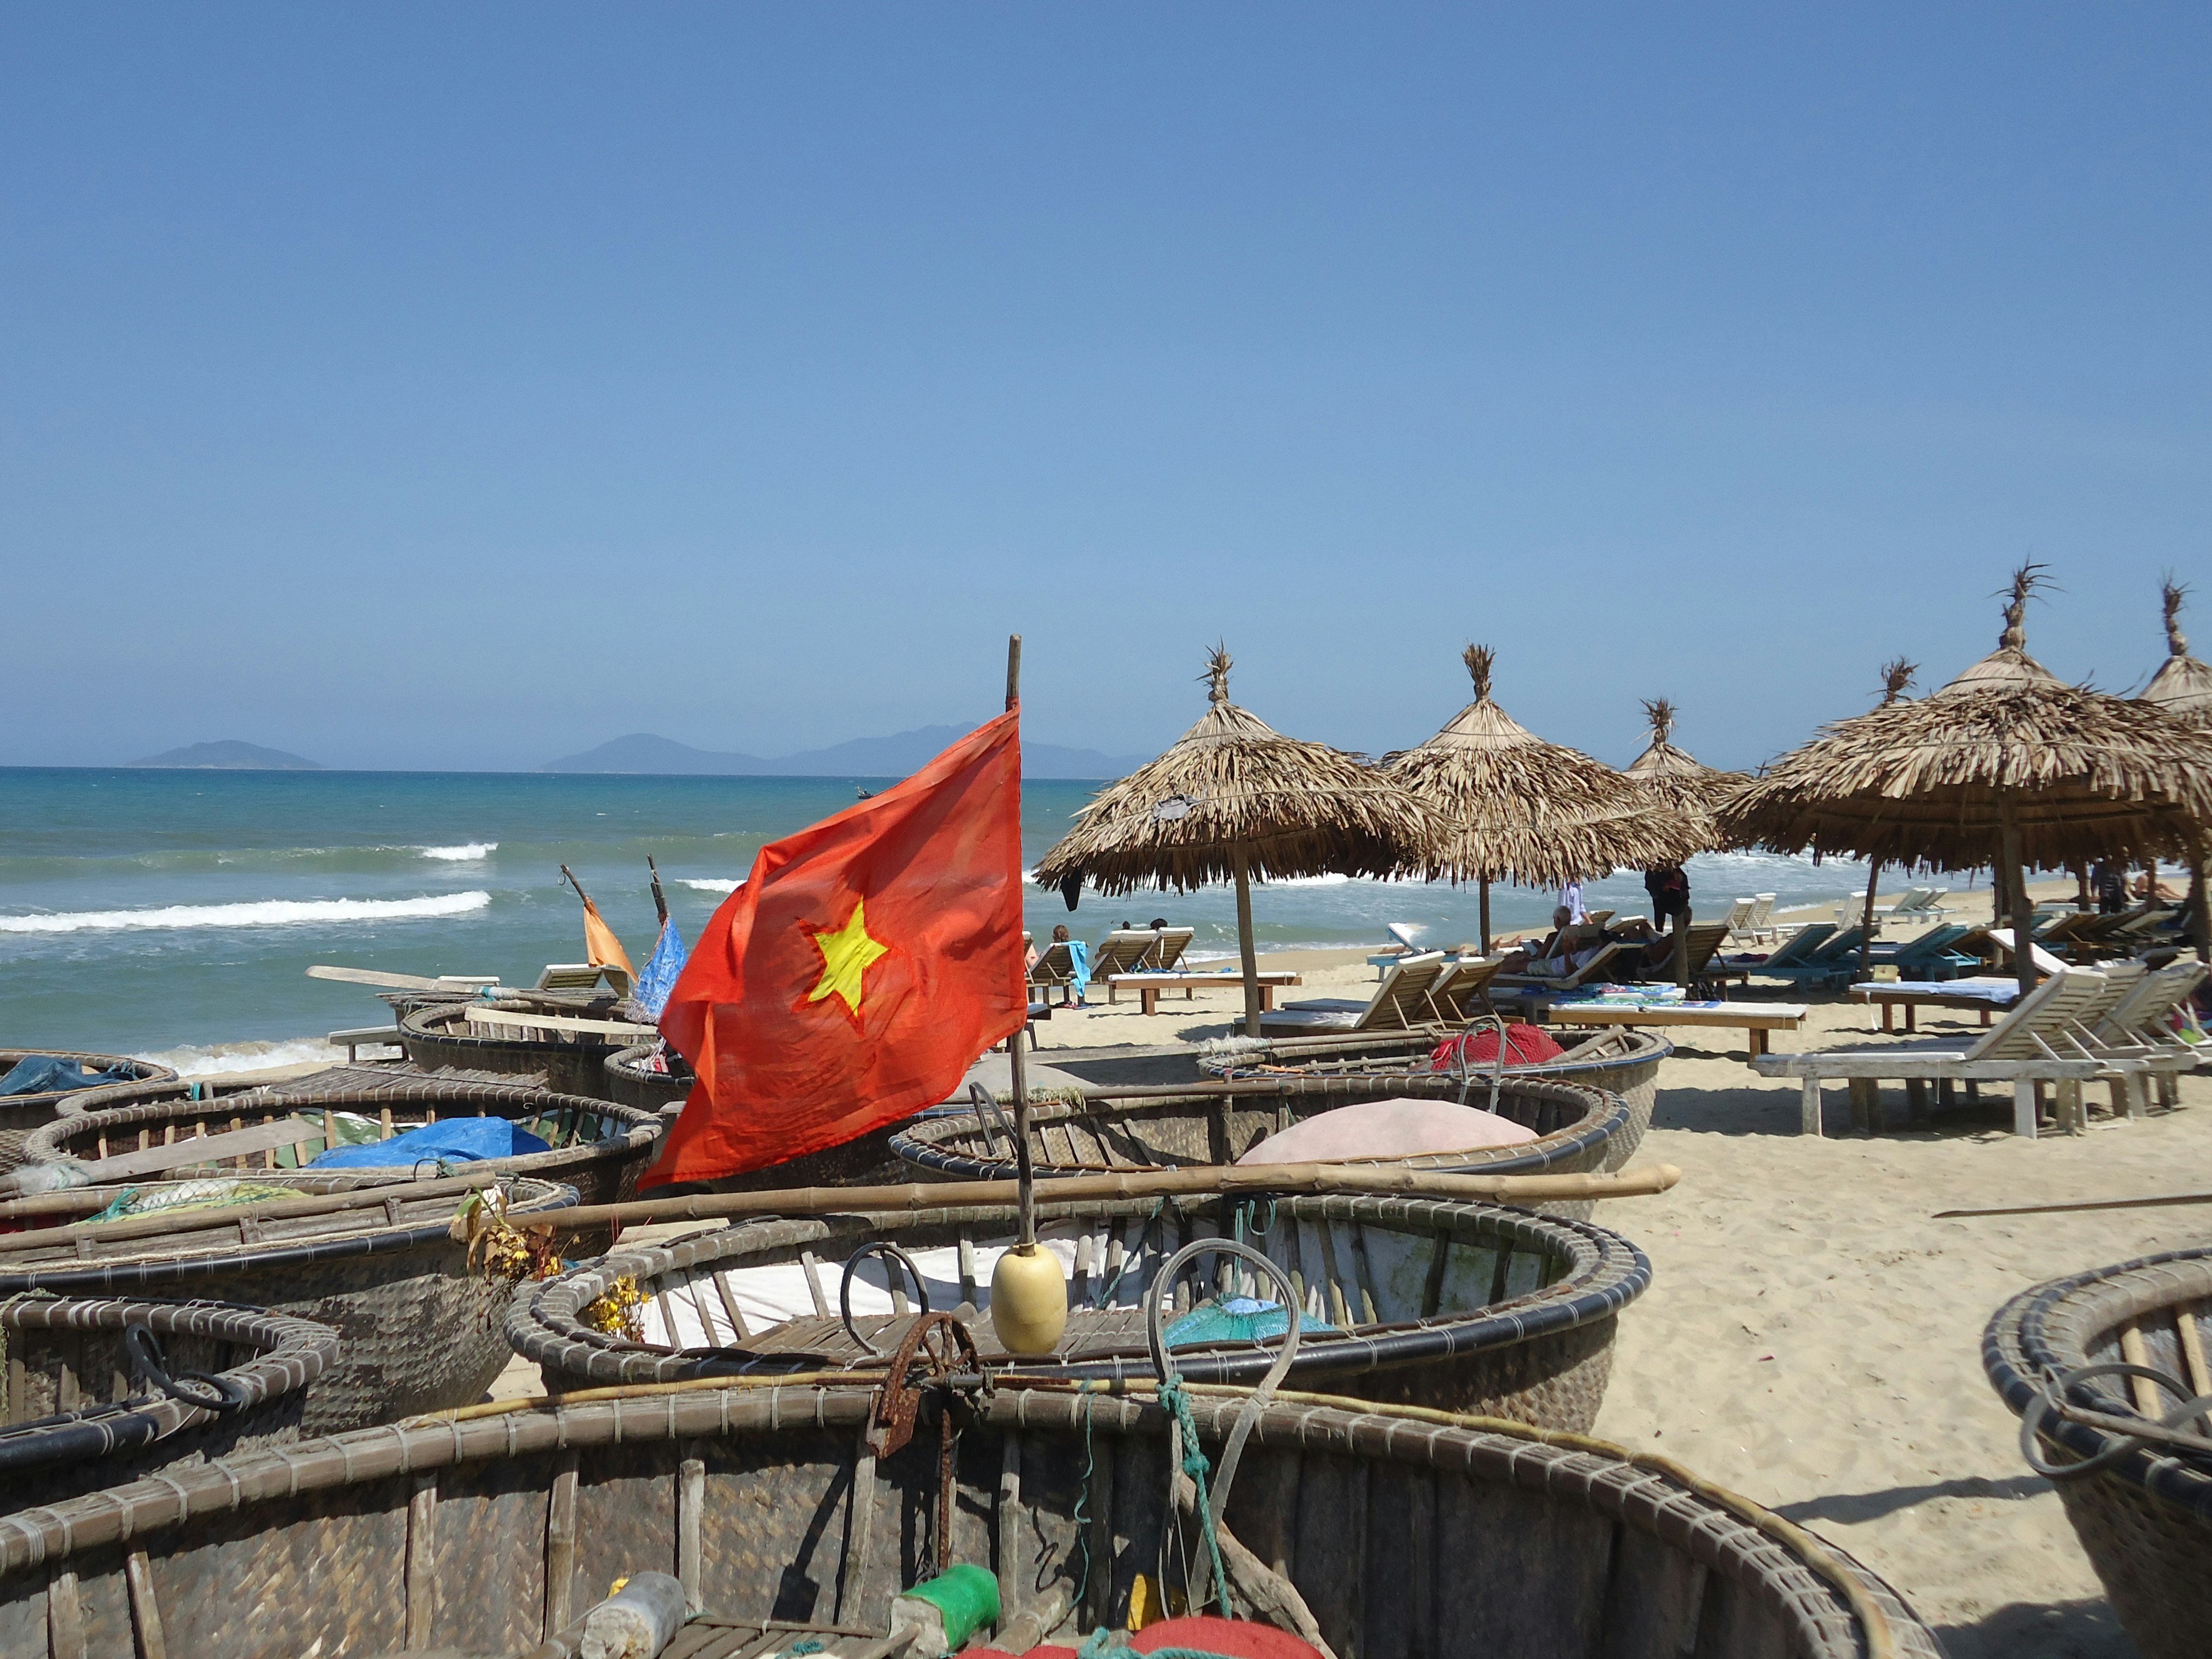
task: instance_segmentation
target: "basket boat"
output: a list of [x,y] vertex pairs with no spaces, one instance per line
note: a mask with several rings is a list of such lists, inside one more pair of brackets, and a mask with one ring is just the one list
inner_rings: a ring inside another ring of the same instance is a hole
[[[204,1304],[22,1297],[0,1301],[0,1341],[8,1360],[4,1414],[0,1414],[0,1508],[42,1504],[219,1455],[296,1439],[307,1390],[337,1357],[337,1334],[310,1322],[257,1310]],[[216,1387],[182,1379],[188,1371],[220,1378]]]
[[[1030,1151],[1039,1178],[1233,1163],[1265,1139],[1308,1116],[1351,1103],[1400,1097],[1455,1101],[1492,1109],[1488,1085],[1427,1073],[1392,1075],[1290,1075],[1197,1085],[1099,1091],[1078,1102],[1032,1100]],[[1536,1132],[1534,1141],[1395,1159],[1411,1167],[1483,1174],[1565,1174],[1616,1170],[1627,1161],[1614,1148],[1635,1130],[1633,1112],[1621,1098],[1589,1087],[1509,1077],[1496,1096],[1495,1111]],[[891,1137],[891,1148],[907,1163],[933,1174],[953,1178],[1011,1179],[1016,1175],[1015,1140],[1008,1111],[976,1107],[941,1111],[911,1121]],[[1547,1202],[1543,1212],[1589,1219],[1591,1200]]]
[[[414,1653],[565,1659],[580,1652],[582,1618],[617,1577],[672,1571],[700,1611],[665,1652],[688,1659],[881,1654],[893,1595],[931,1572],[944,1553],[998,1576],[1003,1642],[1081,1640],[1082,1631],[1128,1622],[1139,1574],[1156,1585],[1168,1538],[1169,1415],[1153,1399],[1023,1387],[921,1390],[915,1437],[878,1457],[864,1440],[875,1393],[849,1382],[763,1380],[764,1385],[640,1394],[306,1441],[0,1520],[0,1650],[46,1659],[145,1653],[262,1659]],[[1840,1550],[1667,1460],[1510,1425],[1303,1395],[1257,1407],[1222,1519],[1250,1561],[1237,1575],[1239,1613],[1255,1579],[1287,1589],[1312,1632],[1340,1659],[1491,1659],[1491,1656],[1686,1656],[1698,1659],[1941,1659],[1936,1639],[1893,1590]],[[1198,1441],[1217,1460],[1247,1398],[1196,1386],[1188,1404]],[[940,1462],[940,1426],[949,1409],[958,1426],[951,1457]]]
[[[511,1080],[432,1075],[389,1066],[338,1066],[281,1084],[187,1095],[191,1086],[177,1082],[156,1091],[134,1091],[123,1104],[91,1098],[86,1110],[58,1119],[30,1136],[27,1162],[87,1161],[299,1119],[307,1137],[295,1146],[270,1146],[215,1158],[196,1168],[240,1176],[299,1167],[343,1139],[337,1115],[374,1120],[380,1139],[455,1116],[505,1116],[550,1143],[550,1151],[482,1160],[468,1167],[493,1175],[530,1176],[573,1186],[584,1203],[611,1202],[629,1196],[662,1127],[654,1115],[599,1098],[559,1093]],[[395,1167],[380,1173],[390,1179],[408,1174]]]
[[[499,1325],[512,1282],[479,1271],[448,1230],[466,1182],[384,1182],[319,1196],[303,1216],[279,1204],[241,1206],[222,1226],[161,1231],[144,1220],[0,1236],[0,1295],[45,1291],[58,1296],[196,1299],[239,1304],[313,1322],[337,1332],[342,1346],[304,1401],[301,1431],[319,1435],[467,1403],[480,1396],[511,1357]],[[502,1180],[510,1213],[522,1218],[575,1204],[574,1188],[540,1180]],[[279,1174],[257,1176],[279,1187],[296,1179]]]
[[[1263,1079],[1285,1074],[1308,1076],[1367,1075],[1393,1079],[1435,1076],[1429,1059],[1439,1042],[1460,1032],[1439,1028],[1266,1040],[1228,1039],[1201,1051],[1198,1066],[1206,1073],[1223,1078]],[[1578,1042],[1553,1060],[1503,1067],[1504,1079],[1563,1082],[1617,1094],[1630,1106],[1631,1123],[1615,1139],[1603,1169],[1617,1171],[1632,1157],[1651,1122],[1660,1063],[1674,1051],[1671,1043],[1652,1032],[1613,1027]],[[1498,1067],[1477,1062],[1469,1071],[1476,1088],[1486,1091]]]
[[[0,1097],[0,1171],[24,1162],[24,1143],[30,1133],[70,1109],[77,1098],[94,1091],[79,1090]],[[44,1056],[76,1061],[92,1070],[125,1072],[141,1083],[173,1082],[178,1074],[170,1067],[126,1056],[45,1049],[27,1050],[0,1050],[0,1076],[26,1059]],[[128,1084],[111,1086],[127,1089]]]
[[[2109,1417],[2154,1425],[2192,1398],[2212,1395],[2212,1247],[2201,1247],[2106,1266],[2035,1286],[2003,1304],[1984,1333],[1983,1361],[1991,1382],[2016,1414],[2035,1413],[2038,1458],[2045,1467],[2106,1459],[2097,1469],[2070,1477],[2061,1469],[2052,1477],[2067,1513],[2125,1630],[2147,1659],[2194,1659],[2206,1651],[2205,1609],[2212,1605],[2212,1455],[2152,1444],[2040,1410],[2046,1376],[2120,1363],[2152,1368],[2172,1379],[2171,1387],[2130,1376],[2109,1374],[2080,1379],[2067,1390],[2070,1401]],[[2212,1430],[2201,1416],[2187,1424],[2201,1437]]]
[[[1335,1327],[1333,1335],[1308,1324],[1290,1375],[1297,1386],[1495,1415],[1577,1431],[1594,1422],[1609,1375],[1618,1313],[1649,1285],[1650,1262],[1630,1241],[1602,1227],[1479,1203],[1316,1195],[1266,1200],[1115,1200],[1038,1205],[1038,1236],[1068,1270],[1070,1313],[1066,1334],[1050,1359],[1021,1361],[1024,1372],[1116,1382],[1155,1376],[1143,1331],[1142,1297],[1164,1261],[1194,1239],[1240,1236],[1286,1270],[1309,1319]],[[921,1274],[931,1309],[988,1308],[994,1264],[1016,1231],[1012,1206],[758,1221],[656,1247],[622,1250],[524,1291],[507,1314],[508,1340],[542,1368],[550,1390],[847,1364],[894,1346],[913,1315],[903,1272],[892,1282],[884,1259],[855,1255],[878,1240],[895,1240]],[[1281,1347],[1275,1337],[1176,1350],[1184,1376],[1249,1387],[1264,1376]],[[1188,1269],[1175,1291],[1179,1314],[1214,1291],[1273,1297],[1251,1270],[1211,1252]],[[582,1316],[618,1279],[643,1293],[640,1342],[595,1330]],[[971,1322],[985,1363],[1007,1363],[985,1317]]]
[[696,1079],[684,1057],[672,1048],[665,1053],[665,1071],[654,1069],[651,1062],[662,1053],[655,1044],[647,1043],[622,1048],[606,1056],[605,1097],[632,1107],[657,1113],[668,1107],[679,1107],[684,1103]]
[[[605,1060],[629,1044],[629,1039],[611,1035],[473,1021],[471,1012],[486,1005],[473,1000],[428,1002],[410,1007],[398,1018],[399,1040],[413,1066],[425,1071],[456,1070],[534,1076],[556,1092],[605,1098],[608,1083]],[[501,1000],[495,1007],[526,1012],[577,1012],[569,1005],[542,1005],[534,999]]]

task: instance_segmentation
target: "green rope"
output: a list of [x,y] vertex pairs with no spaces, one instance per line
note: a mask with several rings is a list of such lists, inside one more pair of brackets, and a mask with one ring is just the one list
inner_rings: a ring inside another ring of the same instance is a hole
[[1087,1393],[1084,1401],[1084,1437],[1085,1463],[1072,1519],[1083,1564],[1073,1605],[1079,1611],[1085,1604],[1091,1565],[1088,1505],[1095,1464],[1095,1454],[1092,1431],[1093,1401]]
[[1171,1372],[1161,1378],[1157,1387],[1160,1403],[1173,1412],[1182,1441],[1182,1471],[1192,1479],[1195,1488],[1195,1505],[1211,1562],[1216,1595],[1224,1617],[1234,1618],[1207,1483],[1212,1467],[1201,1449],[1192,1407],[1182,1389],[1181,1377]]
[[1141,1258],[1146,1241],[1150,1238],[1153,1228],[1164,1213],[1167,1200],[1164,1195],[1157,1202],[1140,1230],[1135,1249],[1125,1254],[1121,1267],[1099,1297],[1099,1306],[1111,1307],[1123,1281]]
[[[1263,1237],[1272,1231],[1276,1220],[1276,1199],[1270,1194],[1263,1199],[1247,1199],[1240,1200],[1234,1206],[1232,1212],[1233,1239],[1238,1243],[1245,1242],[1248,1229],[1253,1237]],[[1256,1219],[1262,1202],[1266,1207],[1267,1220],[1262,1224]]]

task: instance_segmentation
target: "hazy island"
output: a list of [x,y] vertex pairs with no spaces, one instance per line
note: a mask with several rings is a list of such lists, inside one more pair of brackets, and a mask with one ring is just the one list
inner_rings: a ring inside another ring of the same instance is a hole
[[327,769],[319,763],[294,754],[236,740],[197,743],[129,763],[130,767],[145,769],[194,769],[313,770]]

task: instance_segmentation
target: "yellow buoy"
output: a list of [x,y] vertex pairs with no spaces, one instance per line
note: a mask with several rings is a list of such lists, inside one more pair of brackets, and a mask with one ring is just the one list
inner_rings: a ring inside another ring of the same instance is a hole
[[1051,1353],[1062,1335],[1067,1319],[1066,1286],[1058,1258],[1044,1248],[1033,1243],[1012,1245],[1000,1256],[993,1273],[991,1313],[993,1326],[1001,1345],[1012,1355],[1035,1357]]

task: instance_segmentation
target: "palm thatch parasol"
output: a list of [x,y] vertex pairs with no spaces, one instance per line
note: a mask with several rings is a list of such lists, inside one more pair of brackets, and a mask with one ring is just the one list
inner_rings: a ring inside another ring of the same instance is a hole
[[1104,790],[1078,814],[1077,826],[1037,865],[1035,878],[1048,887],[1080,881],[1109,896],[1153,885],[1188,891],[1225,878],[1235,880],[1248,1034],[1259,1036],[1260,1000],[1250,907],[1249,881],[1337,873],[1382,877],[1431,862],[1443,829],[1423,806],[1360,759],[1322,744],[1288,738],[1228,699],[1230,655],[1218,646],[1208,661],[1209,708],[1164,754]]
[[1662,696],[1642,702],[1653,734],[1649,746],[1623,772],[1687,815],[1706,813],[1748,781],[1747,775],[1708,767],[1670,741],[1676,712],[1671,701]]
[[[2212,730],[2212,668],[2191,655],[2179,618],[2188,590],[2168,576],[2162,586],[2163,613],[2169,653],[2138,697],[2197,726]],[[2212,960],[2212,925],[2209,925],[2205,893],[2205,845],[2201,838],[2190,856],[2191,883],[2188,903],[2191,936],[2201,960]]]
[[1555,887],[1572,880],[1601,878],[1623,866],[1650,867],[1678,863],[1708,844],[1708,829],[1633,781],[1579,750],[1541,740],[1514,720],[1490,696],[1495,653],[1489,647],[1469,644],[1463,653],[1477,696],[1425,745],[1384,757],[1381,769],[1446,821],[1449,831],[1440,872],[1480,883],[1481,948],[1490,950],[1489,886],[1498,879]]
[[1869,713],[1828,725],[1813,742],[1780,759],[1719,810],[1722,832],[1747,844],[1955,868],[1994,864],[2012,903],[2013,923],[2024,946],[2014,953],[2024,990],[2033,988],[2035,969],[2025,944],[2032,917],[2023,866],[2062,866],[2078,860],[2186,852],[2198,824],[2212,818],[2212,742],[2160,708],[2061,682],[2026,652],[2025,608],[2043,580],[2032,563],[2013,579],[1999,647],[1927,698],[1893,700]]

